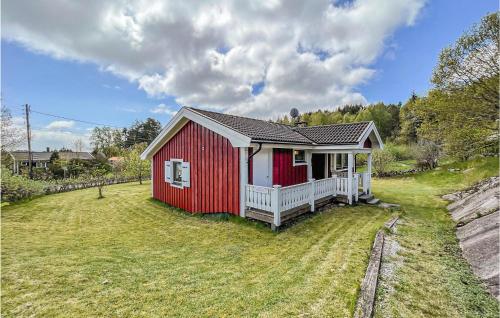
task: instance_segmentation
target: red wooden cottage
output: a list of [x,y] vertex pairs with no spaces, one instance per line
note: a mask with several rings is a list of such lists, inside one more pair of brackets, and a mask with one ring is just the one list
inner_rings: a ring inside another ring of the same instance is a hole
[[[349,204],[362,199],[371,200],[371,151],[375,148],[382,148],[383,144],[373,122],[364,122],[308,127],[297,127],[187,107],[183,107],[172,119],[140,157],[152,160],[152,196],[156,199],[193,213],[226,213],[263,220],[277,227],[283,222],[305,211],[314,211],[317,206],[333,199],[342,200]],[[368,154],[367,171],[362,173],[356,171],[355,159],[357,154]]]

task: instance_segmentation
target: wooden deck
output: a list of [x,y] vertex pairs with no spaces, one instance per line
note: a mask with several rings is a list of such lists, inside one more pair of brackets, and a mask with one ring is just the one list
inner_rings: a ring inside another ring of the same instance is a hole
[[[311,204],[305,204],[298,207],[282,212],[281,213],[281,224],[291,220],[303,214],[311,212]],[[273,213],[266,211],[253,208],[246,210],[246,217],[268,223],[273,225]],[[334,199],[343,202],[348,200],[345,196],[338,196],[334,197],[332,196],[328,196],[321,199],[315,200],[315,210],[316,210],[334,201]]]

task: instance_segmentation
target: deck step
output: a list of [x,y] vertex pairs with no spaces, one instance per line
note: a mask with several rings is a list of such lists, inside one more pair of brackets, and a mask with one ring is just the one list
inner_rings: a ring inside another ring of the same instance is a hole
[[374,196],[370,194],[364,194],[360,195],[358,199],[359,199],[359,201],[366,203],[369,201],[374,199]]
[[378,204],[380,201],[380,199],[374,198],[373,198],[365,203],[368,203],[366,204],[374,205]]

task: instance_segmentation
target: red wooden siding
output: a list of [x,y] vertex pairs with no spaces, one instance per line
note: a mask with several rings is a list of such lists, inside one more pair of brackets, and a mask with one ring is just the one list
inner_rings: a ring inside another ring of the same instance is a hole
[[[213,213],[224,212],[239,215],[239,148],[234,148],[227,139],[196,123],[190,121],[154,155],[153,160],[154,169],[153,178],[154,182],[153,197],[170,205],[195,213]],[[174,187],[164,181],[164,162],[174,158],[178,158],[190,163],[191,187],[182,189]]]
[[293,156],[292,149],[285,149],[273,148],[273,185],[287,186],[307,182],[307,165],[293,166]]

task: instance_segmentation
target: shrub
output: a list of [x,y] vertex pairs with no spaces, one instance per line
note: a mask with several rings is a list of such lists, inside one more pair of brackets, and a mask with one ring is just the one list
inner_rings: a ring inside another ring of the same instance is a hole
[[421,142],[417,145],[416,150],[416,156],[417,166],[420,170],[433,169],[438,166],[438,161],[441,152],[439,147],[436,143],[427,141],[425,142]]
[[46,183],[42,181],[31,180],[22,176],[13,175],[9,168],[2,166],[1,169],[1,197],[2,201],[11,202],[31,198],[35,196],[44,194]]
[[415,159],[416,156],[415,151],[415,145],[388,143],[390,142],[386,143],[384,148],[393,155],[395,161],[400,161],[412,159]]
[[387,170],[388,165],[393,162],[394,162],[395,159],[393,155],[390,151],[379,149],[375,149],[372,153],[372,165],[376,174],[380,175],[384,174]]

